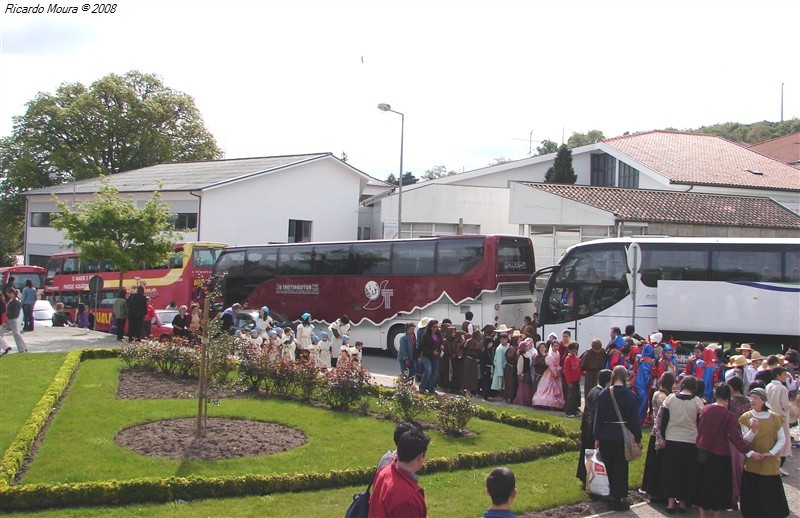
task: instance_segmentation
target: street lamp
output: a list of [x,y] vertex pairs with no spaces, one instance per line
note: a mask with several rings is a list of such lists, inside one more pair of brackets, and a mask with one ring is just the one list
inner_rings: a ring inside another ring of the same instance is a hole
[[377,106],[381,111],[395,113],[401,115],[401,130],[400,153],[400,167],[398,181],[398,214],[397,218],[398,222],[398,232],[397,236],[399,240],[401,236],[402,220],[402,199],[403,177],[403,148],[404,126],[404,114],[400,112],[391,109],[390,104],[382,103]]

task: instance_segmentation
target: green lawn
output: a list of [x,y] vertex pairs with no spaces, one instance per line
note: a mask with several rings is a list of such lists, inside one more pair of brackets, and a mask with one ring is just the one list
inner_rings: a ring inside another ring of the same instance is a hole
[[[221,406],[209,408],[210,415],[252,418],[278,422],[303,430],[310,439],[306,445],[282,454],[221,461],[171,461],[144,457],[114,445],[114,436],[125,427],[153,420],[193,416],[197,408],[194,400],[115,400],[121,361],[115,359],[84,361],[69,392],[22,483],[56,483],[148,477],[326,472],[331,470],[371,466],[390,445],[394,422],[335,412],[296,402],[266,399],[224,399]],[[185,503],[141,504],[117,507],[64,509],[34,513],[12,513],[16,516],[272,516],[341,516],[360,486],[319,491],[238,498],[199,500]],[[575,475],[578,451],[511,466],[517,476],[519,494],[513,510],[519,513],[533,512],[559,505],[581,502],[586,498]],[[0,364],[0,397],[3,434],[8,433],[7,415],[15,417],[17,431],[63,361],[64,355],[38,355],[33,359],[48,358],[49,372],[23,354],[14,363]],[[425,490],[431,516],[479,516],[490,503],[484,492],[484,477],[491,468],[424,474],[419,481]],[[428,458],[449,457],[459,453],[502,450],[550,441],[556,437],[473,418],[468,427],[476,435],[458,440],[433,431]],[[40,381],[41,392],[24,408],[5,404],[16,399],[5,389],[14,377],[23,372]],[[524,408],[493,408],[497,410],[560,423],[569,431],[578,431],[580,421]],[[631,465],[630,488],[639,487],[644,457]]]
[[11,353],[0,358],[0,457],[10,445],[51,382],[66,357],[66,353],[26,354]]
[[[196,400],[115,400],[121,361],[112,359],[84,361],[63,405],[60,409],[22,483],[65,483],[113,479],[122,480],[140,477],[162,477],[195,475],[216,476],[225,475],[326,472],[333,470],[372,466],[375,462],[375,453],[389,450],[395,422],[331,411],[296,402],[270,399],[224,399],[219,407],[209,407],[209,415],[260,419],[277,422],[302,430],[309,438],[304,446],[280,454],[220,461],[179,461],[146,457],[117,446],[113,439],[120,430],[136,424],[177,417],[192,417],[196,412]],[[452,438],[434,431],[429,451],[430,457],[451,457],[458,453],[494,451],[533,445],[554,439],[550,435],[522,430],[474,418],[468,427],[476,435],[464,438]]]

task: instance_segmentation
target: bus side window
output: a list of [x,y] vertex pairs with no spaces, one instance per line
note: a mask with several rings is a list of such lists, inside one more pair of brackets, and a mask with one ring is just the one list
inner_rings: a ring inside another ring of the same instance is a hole
[[101,272],[118,272],[119,270],[116,266],[112,261],[108,259],[103,259],[101,265]]
[[62,272],[66,274],[78,273],[79,269],[79,262],[77,257],[69,257],[64,259],[63,263]]
[[97,273],[99,269],[99,264],[97,260],[80,260],[80,273]]

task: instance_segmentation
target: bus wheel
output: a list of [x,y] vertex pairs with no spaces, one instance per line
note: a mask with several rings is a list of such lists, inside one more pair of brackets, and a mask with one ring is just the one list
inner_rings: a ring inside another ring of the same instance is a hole
[[401,337],[405,330],[405,326],[402,324],[398,324],[391,327],[388,334],[387,346],[387,350],[390,355],[396,358],[398,354],[399,341]]

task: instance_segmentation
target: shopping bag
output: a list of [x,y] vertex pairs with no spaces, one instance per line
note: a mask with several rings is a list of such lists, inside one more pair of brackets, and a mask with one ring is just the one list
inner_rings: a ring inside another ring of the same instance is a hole
[[585,458],[587,475],[586,484],[586,492],[601,496],[607,496],[611,493],[605,465],[602,461],[599,451],[592,449],[585,449]]

